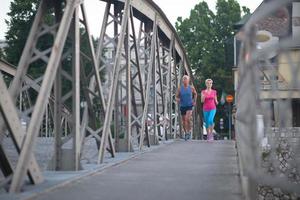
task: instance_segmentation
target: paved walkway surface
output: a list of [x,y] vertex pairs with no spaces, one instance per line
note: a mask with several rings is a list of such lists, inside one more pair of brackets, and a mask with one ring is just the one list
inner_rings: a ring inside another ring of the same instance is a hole
[[109,168],[91,177],[87,177],[45,194],[41,195],[34,199],[49,200],[56,200],[60,199],[71,200],[99,200],[103,199],[110,200],[131,200],[136,199],[149,200],[242,200],[240,183],[238,173],[236,151],[234,147],[234,143],[230,141],[217,141],[212,143],[208,143],[203,141],[177,141],[132,159],[120,165]]

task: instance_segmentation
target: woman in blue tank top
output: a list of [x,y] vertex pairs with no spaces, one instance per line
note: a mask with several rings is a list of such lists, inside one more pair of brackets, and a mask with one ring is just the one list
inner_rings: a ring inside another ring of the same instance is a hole
[[176,95],[176,99],[180,107],[181,114],[182,118],[183,127],[185,132],[185,140],[189,139],[191,134],[191,125],[190,121],[192,114],[193,106],[195,105],[197,97],[197,93],[194,87],[189,84],[190,81],[189,76],[185,75],[184,75],[182,79],[183,84],[182,84],[180,88],[178,88]]

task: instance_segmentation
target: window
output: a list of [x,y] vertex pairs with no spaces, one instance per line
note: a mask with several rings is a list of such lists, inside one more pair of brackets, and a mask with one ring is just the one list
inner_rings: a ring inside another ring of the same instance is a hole
[[293,99],[292,102],[292,115],[293,113],[292,117],[293,127],[300,127],[300,99]]

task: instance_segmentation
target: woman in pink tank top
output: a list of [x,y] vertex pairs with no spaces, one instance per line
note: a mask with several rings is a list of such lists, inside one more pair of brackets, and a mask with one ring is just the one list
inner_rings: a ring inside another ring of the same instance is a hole
[[216,105],[218,104],[217,95],[217,91],[211,88],[213,83],[212,79],[206,79],[205,83],[206,85],[206,89],[201,91],[201,101],[203,104],[203,111],[205,126],[207,130],[207,140],[210,141],[214,140],[213,134],[214,124],[214,119],[216,112]]

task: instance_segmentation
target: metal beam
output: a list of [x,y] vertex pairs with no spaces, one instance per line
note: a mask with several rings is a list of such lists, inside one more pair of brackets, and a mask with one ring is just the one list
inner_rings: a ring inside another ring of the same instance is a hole
[[[15,105],[14,105],[11,97],[7,89],[1,73],[0,74],[0,105],[2,113],[2,115],[6,122],[7,126],[13,137],[12,138],[18,152],[22,151],[22,145],[24,138],[23,130],[22,127]],[[30,155],[28,158],[29,165],[28,169],[28,174],[31,181],[31,182],[36,183],[40,183],[44,180],[42,174],[36,161],[33,155]],[[6,171],[10,171],[12,172],[14,171],[8,168],[7,167],[9,166],[6,166]],[[6,165],[7,164],[5,162],[4,165]]]
[[50,96],[51,88],[53,84],[62,54],[63,49],[70,25],[74,11],[74,10],[78,3],[76,0],[71,1],[67,1],[66,7],[61,21],[55,41],[53,46],[55,47],[52,51],[45,73],[45,77],[41,86],[40,92],[37,98],[36,105],[32,115],[24,142],[22,150],[17,164],[15,173],[14,173],[10,190],[11,193],[19,192],[23,183],[24,176],[28,168],[29,159],[33,152],[33,149],[35,145],[35,140],[38,134],[40,125],[42,120],[42,116],[44,111],[47,104],[47,100]]
[[80,36],[79,15],[79,7],[76,7],[75,10],[73,20],[74,25],[73,26],[74,30],[73,35],[73,65],[72,70],[73,68],[72,77],[73,75],[72,88],[72,96],[73,110],[72,108],[73,114],[73,128],[72,132],[73,136],[73,147],[75,170],[79,170],[80,162],[80,152],[81,147],[80,138]]
[[99,150],[98,163],[102,163],[104,158],[104,153],[106,140],[108,139],[108,130],[109,132],[111,122],[113,107],[114,102],[116,93],[117,83],[119,75],[120,67],[120,61],[122,50],[122,44],[123,46],[126,31],[125,31],[128,24],[128,20],[130,8],[130,1],[132,0],[126,0],[125,2],[124,9],[124,13],[122,21],[121,32],[118,42],[118,45],[116,53],[116,57],[115,62],[113,68],[113,81],[109,95],[108,103],[104,121],[103,132],[100,149]]
[[[46,4],[44,0],[42,0],[40,4],[32,26],[27,40],[23,52],[22,57],[20,58],[18,70],[17,69],[16,76],[17,78],[13,81],[10,88],[9,87],[9,92],[12,98],[13,102],[15,102],[17,97],[18,97],[19,91],[22,87],[23,80],[27,71],[28,67],[28,65],[25,61],[30,54],[32,49],[36,42],[35,35],[38,29],[46,8]],[[4,120],[1,115],[0,118],[0,143],[2,142],[4,135],[6,127],[4,121]],[[5,162],[9,159],[3,159],[5,160],[1,160],[1,162],[5,163],[6,166],[10,168],[9,171],[13,171],[13,167],[11,166],[9,162]],[[1,156],[6,157],[6,154]],[[1,151],[0,153],[4,153],[4,151]]]
[[[157,21],[155,20],[153,24],[153,33],[151,43],[150,61],[148,69],[147,79],[145,95],[145,106],[143,110],[142,123],[141,134],[139,147],[140,151],[143,147],[144,139],[144,134],[146,126],[145,125],[146,121],[148,118],[148,107],[150,95],[151,76],[151,74],[153,67],[155,64],[155,54],[157,34]],[[148,140],[149,142],[149,139]]]
[[[100,75],[98,67],[99,64],[96,58],[94,47],[88,24],[87,19],[84,3],[83,5],[82,3],[81,8],[85,24],[85,27],[87,31],[89,46],[92,57],[92,61],[95,79],[97,87],[97,90],[100,97],[103,108],[104,111],[107,112],[106,102],[104,98],[103,91],[103,89],[101,83]],[[113,144],[112,138],[110,130],[109,129],[108,135],[109,134],[108,138],[111,154],[113,158],[115,155],[115,148]],[[101,145],[103,138],[105,138],[103,132],[102,133],[101,142],[99,147],[99,151],[100,151]],[[101,47],[99,51],[101,52]],[[109,9],[109,7],[106,8]]]
[[[15,145],[19,149],[20,153],[15,172],[10,164],[4,149],[0,145],[0,154],[1,168],[7,178],[13,173],[10,189],[11,193],[20,191],[27,171],[32,177],[31,171],[37,169],[31,166],[30,160],[34,158],[33,150],[35,146],[37,136],[43,134],[44,129],[51,130],[49,118],[53,117],[55,137],[55,161],[57,170],[62,169],[62,145],[73,138],[73,149],[74,171],[79,169],[81,156],[85,139],[94,137],[98,145],[98,163],[103,163],[108,141],[109,145],[108,151],[114,158],[115,154],[115,147],[110,129],[112,122],[119,132],[115,132],[115,140],[118,145],[118,134],[125,133],[126,149],[129,151],[133,150],[133,142],[135,148],[142,149],[145,141],[150,146],[149,131],[156,137],[156,129],[163,127],[165,131],[167,126],[160,118],[166,119],[169,112],[169,132],[176,132],[177,122],[173,123],[172,115],[174,111],[174,94],[179,79],[178,72],[182,70],[187,71],[188,65],[186,57],[175,32],[159,8],[149,1],[141,0],[107,1],[104,17],[97,48],[95,51],[83,1],[84,0],[67,0],[64,5],[61,0],[50,3],[42,0],[11,87],[3,99],[12,98],[12,105],[1,110],[5,120],[0,121],[0,130],[5,130],[7,126],[13,137],[19,133],[14,127],[20,126],[20,120],[17,115],[17,109],[31,118],[24,140]],[[32,80],[26,74],[29,67],[38,61],[46,63],[46,70]],[[79,22],[83,24],[88,41],[88,52],[81,51],[80,27]],[[37,44],[42,36],[54,36],[54,42],[51,46],[44,49]],[[50,10],[54,12],[55,21],[51,24],[44,19],[44,15]],[[116,49],[112,59],[106,58],[104,49],[111,46]],[[106,84],[100,79],[110,70],[114,70],[108,76],[112,84]],[[37,99],[31,98],[27,91],[32,88],[38,91]],[[153,112],[154,124],[148,127],[149,111]],[[135,20],[139,20],[141,25],[138,35],[134,26],[137,24]],[[88,103],[81,112],[80,105],[82,98]],[[84,91],[84,97],[80,98],[81,87]],[[114,27],[116,33],[112,34],[109,29]],[[114,5],[115,13],[111,12],[111,5]],[[82,19],[79,19],[79,9],[81,9]],[[7,109],[13,109],[13,114],[8,113]],[[126,113],[122,110],[127,103]],[[153,100],[151,94],[151,86],[153,90]],[[109,89],[109,94],[106,93],[105,89]],[[68,46],[66,40],[69,35]],[[17,96],[21,100],[16,102]],[[97,122],[104,121],[103,125]],[[88,67],[83,65],[88,62]],[[3,87],[3,92],[8,91]],[[22,150],[19,146],[23,143]],[[141,19],[141,11],[144,16]],[[15,120],[10,119],[14,115]],[[116,117],[113,121],[112,115]],[[67,69],[70,63],[71,68]]]

